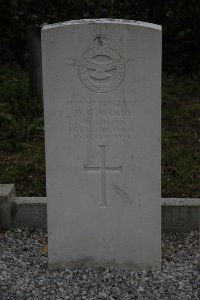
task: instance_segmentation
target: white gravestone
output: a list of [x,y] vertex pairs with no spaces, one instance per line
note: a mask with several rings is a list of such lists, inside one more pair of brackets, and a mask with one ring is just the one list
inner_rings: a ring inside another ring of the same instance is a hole
[[116,266],[134,269],[158,269],[160,265],[161,226],[160,187],[160,125],[161,55],[161,27],[153,24],[122,20],[99,19],[101,20],[80,20],[45,26],[42,31],[44,99],[45,120],[48,213],[49,267],[54,268],[89,266]]

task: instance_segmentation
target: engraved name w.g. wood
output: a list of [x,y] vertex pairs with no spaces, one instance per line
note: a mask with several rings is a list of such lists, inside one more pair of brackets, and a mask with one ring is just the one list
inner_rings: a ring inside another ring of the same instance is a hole
[[101,202],[99,206],[102,207],[106,207],[108,206],[106,198],[106,172],[117,172],[121,173],[122,171],[122,166],[110,167],[106,166],[106,162],[105,155],[106,145],[98,145],[100,148],[101,161],[101,165],[99,166],[84,166],[85,171],[88,172],[100,173],[101,177]]
[[94,41],[95,47],[92,48],[83,53],[82,57],[73,60],[78,67],[78,74],[81,81],[85,87],[92,91],[99,93],[106,93],[113,90],[119,86],[122,82],[125,74],[125,64],[128,60],[123,59],[116,51],[109,46],[110,41],[106,35],[101,33],[96,36],[93,41]]

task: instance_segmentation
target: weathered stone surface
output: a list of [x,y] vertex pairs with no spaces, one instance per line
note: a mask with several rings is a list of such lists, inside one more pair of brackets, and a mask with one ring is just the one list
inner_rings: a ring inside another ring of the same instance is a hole
[[18,227],[23,226],[21,227],[38,228],[45,228],[46,230],[47,224],[47,202],[45,197],[16,197],[12,204],[11,208],[11,212],[12,226],[14,227]]
[[14,200],[15,194],[15,189],[14,184],[0,184],[0,229],[9,229],[11,225],[10,209],[11,207],[12,201]]
[[47,175],[48,215],[49,250],[49,268],[70,266],[91,265],[95,266],[112,265],[140,269],[155,269],[160,267],[161,214],[160,195],[160,100],[161,78],[161,26],[146,23],[118,20],[81,20],[45,26],[42,31],[44,97]]

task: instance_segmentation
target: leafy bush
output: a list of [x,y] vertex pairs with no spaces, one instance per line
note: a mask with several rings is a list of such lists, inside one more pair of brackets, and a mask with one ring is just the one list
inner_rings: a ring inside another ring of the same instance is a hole
[[29,97],[29,82],[27,74],[18,66],[2,65],[4,66],[0,66],[0,130],[1,134],[0,137],[1,145],[4,141],[17,144],[16,142],[27,141],[30,137],[31,134],[35,134],[42,130],[43,130],[43,125],[42,108],[41,99],[37,98],[33,98]]
[[0,183],[15,183],[17,195],[26,196],[31,196],[36,195],[41,196],[45,196],[45,171],[44,148],[43,123],[43,116],[41,99],[35,97],[35,98],[29,96],[29,76],[18,66],[14,65],[2,65],[0,68]]
[[200,76],[196,75],[184,76],[186,77],[163,76],[162,103],[162,197],[200,197],[200,186],[199,182],[200,174],[200,124],[200,86],[199,84]]

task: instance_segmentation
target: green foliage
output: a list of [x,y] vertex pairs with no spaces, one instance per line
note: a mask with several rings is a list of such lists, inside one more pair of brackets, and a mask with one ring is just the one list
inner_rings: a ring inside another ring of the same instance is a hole
[[15,183],[17,195],[22,196],[45,196],[45,170],[44,147],[44,143],[43,138],[37,138],[28,143],[24,143],[17,141],[18,145],[20,145],[20,149],[16,148],[14,144],[11,149],[1,149],[0,154],[0,182],[6,184],[11,183]]
[[29,139],[31,134],[37,134],[43,130],[43,126],[42,107],[41,99],[37,98],[30,98],[28,93],[29,87],[28,75],[17,66],[12,67],[8,65],[4,65],[0,67],[0,133],[1,131],[0,140],[1,144],[6,140],[4,143],[7,147],[11,144],[15,143],[17,148],[19,142],[23,142]]
[[45,171],[44,148],[43,123],[42,99],[29,97],[29,80],[27,75],[19,66],[1,65],[0,68],[0,148],[0,183],[15,183],[17,192],[18,195],[25,196],[29,195],[32,196],[38,195],[39,196],[45,195]]
[[174,76],[172,77],[168,77],[164,76],[163,80],[162,115],[162,193],[163,197],[200,197],[200,117],[200,86],[199,84],[200,76],[194,76],[178,78]]

